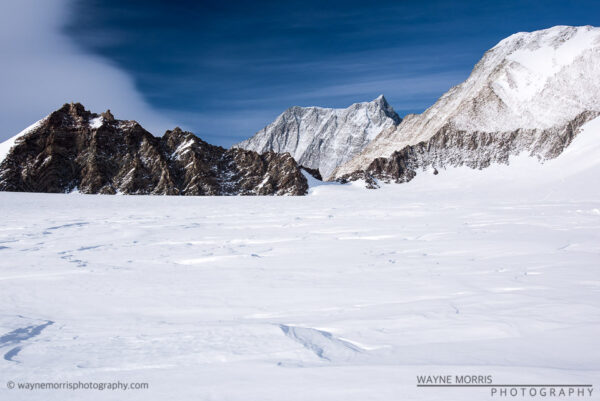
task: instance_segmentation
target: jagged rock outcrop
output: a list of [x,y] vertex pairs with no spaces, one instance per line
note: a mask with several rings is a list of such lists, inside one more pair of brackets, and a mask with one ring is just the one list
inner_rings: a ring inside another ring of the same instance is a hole
[[522,129],[505,132],[470,132],[458,130],[450,124],[443,127],[429,140],[408,146],[386,158],[378,158],[372,161],[366,169],[353,172],[339,177],[338,181],[343,182],[364,180],[367,188],[379,188],[377,181],[400,183],[407,182],[414,178],[418,172],[430,168],[437,174],[439,168],[465,166],[475,169],[483,169],[494,163],[508,163],[510,156],[517,155],[526,150],[531,157],[536,157],[541,161],[557,157],[568,146],[584,124],[599,116],[600,112],[595,111],[582,113],[566,125],[542,130],[528,130]]
[[281,153],[289,152],[299,164],[319,171],[323,178],[327,179],[336,167],[348,161],[363,150],[367,144],[383,130],[396,126],[401,120],[382,95],[370,102],[356,103],[345,109],[338,109],[315,107],[290,107],[273,122],[257,133],[253,137],[234,146],[238,148],[253,150],[260,153],[270,151]]
[[466,81],[450,90],[422,114],[406,116],[400,125],[385,130],[366,147],[363,152],[334,172],[333,177],[348,179],[360,171],[400,182],[407,180],[415,171],[428,165],[447,166],[463,165],[482,168],[493,162],[506,162],[510,154],[526,152],[545,158],[556,157],[569,142],[568,136],[577,132],[573,128],[581,125],[581,120],[600,112],[600,28],[588,26],[580,27],[558,26],[549,29],[528,33],[518,33],[503,40],[487,52],[477,64]]
[[226,149],[206,143],[193,134],[177,128],[158,138],[143,129],[137,122],[116,120],[109,111],[100,115],[89,112],[80,104],[67,104],[10,141],[11,146],[0,165],[0,190],[6,191],[62,193],[77,190],[82,193],[91,194],[229,195],[304,195],[308,188],[307,182],[293,158],[288,154],[278,154],[271,152],[262,154],[240,149]]

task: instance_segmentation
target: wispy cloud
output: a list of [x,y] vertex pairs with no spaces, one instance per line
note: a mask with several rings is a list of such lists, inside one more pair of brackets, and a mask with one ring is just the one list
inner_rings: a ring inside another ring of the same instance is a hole
[[173,122],[148,105],[135,87],[131,78],[103,58],[84,53],[59,32],[64,21],[67,2],[63,0],[5,0],[0,3],[0,52],[2,59],[0,66],[0,117],[1,125],[0,140],[4,140],[61,106],[65,102],[78,101],[94,111],[103,111],[110,108],[117,117],[137,120],[150,130],[159,135],[166,129],[173,126]]

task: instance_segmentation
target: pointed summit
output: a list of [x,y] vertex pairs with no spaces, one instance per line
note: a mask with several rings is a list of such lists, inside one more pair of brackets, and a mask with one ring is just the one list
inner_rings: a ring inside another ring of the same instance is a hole
[[113,115],[110,110],[110,108],[103,113],[101,115],[105,121],[110,122],[116,121]]
[[387,105],[388,103],[386,99],[383,94],[380,94],[379,96],[375,98],[372,102],[378,103],[385,104]]
[[316,107],[303,107],[295,106],[288,109],[273,122],[249,139],[234,146],[240,148],[256,151],[260,153],[271,151],[278,153],[290,153],[298,163],[308,168],[318,170],[326,180],[337,166],[349,160],[357,154],[382,131],[395,126],[400,123],[401,119],[387,102],[385,96],[381,95],[369,102],[356,103],[345,109],[339,109]]

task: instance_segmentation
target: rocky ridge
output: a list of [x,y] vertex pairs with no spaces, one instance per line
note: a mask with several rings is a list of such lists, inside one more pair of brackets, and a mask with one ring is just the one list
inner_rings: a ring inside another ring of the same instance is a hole
[[8,142],[10,146],[0,164],[0,191],[6,191],[62,193],[76,191],[87,194],[149,194],[172,195],[304,195],[308,188],[306,180],[297,164],[290,155],[267,152],[263,154],[241,149],[226,149],[208,144],[189,132],[176,128],[159,138],[155,137],[134,121],[116,120],[109,111],[101,114],[92,113],[76,102],[65,105]]
[[531,157],[535,157],[541,162],[559,156],[579,132],[581,127],[587,122],[599,116],[600,112],[590,111],[582,113],[565,125],[542,130],[530,129],[521,129],[504,132],[469,132],[457,129],[450,124],[441,128],[432,138],[414,145],[407,146],[388,157],[376,158],[364,169],[343,175],[336,180],[343,182],[364,180],[368,189],[379,188],[379,181],[386,183],[404,183],[414,178],[419,171],[432,170],[434,174],[438,174],[438,169],[465,166],[475,169],[482,169],[488,167],[493,163],[509,164],[509,158],[525,152]]

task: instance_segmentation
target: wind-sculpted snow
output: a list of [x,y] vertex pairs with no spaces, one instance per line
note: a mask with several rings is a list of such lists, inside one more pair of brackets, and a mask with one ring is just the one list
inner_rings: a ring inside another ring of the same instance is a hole
[[291,326],[281,324],[280,327],[284,334],[293,340],[299,343],[312,352],[319,358],[329,361],[338,362],[351,360],[355,358],[357,353],[364,351],[358,347],[348,342],[335,337],[330,333],[326,331],[310,328]]
[[283,113],[272,123],[249,139],[234,146],[262,153],[269,151],[280,153],[289,152],[299,164],[312,169],[318,169],[321,175],[327,180],[336,167],[348,161],[363,150],[367,144],[377,136],[381,131],[397,125],[401,120],[382,95],[370,102],[356,103],[345,109],[336,109],[316,107],[291,107]]
[[387,185],[376,191],[365,190],[362,185],[314,182],[307,197],[173,197],[0,193],[0,207],[5,213],[0,225],[0,375],[5,381],[148,382],[150,389],[128,392],[53,390],[24,391],[0,386],[0,399],[59,400],[74,398],[90,400],[309,400],[488,399],[489,389],[425,389],[415,387],[417,374],[492,375],[495,383],[595,383],[600,375],[599,333],[600,325],[598,263],[600,252],[600,186],[594,185],[600,172],[600,120],[593,120],[558,157],[541,164],[527,155],[511,157],[510,164],[495,164],[486,169],[447,168],[444,180],[428,171],[404,185]]
[[[450,90],[422,114],[406,116],[400,125],[385,130],[379,135],[356,157],[335,171],[335,178],[366,169],[377,158],[387,158],[397,151],[429,141],[435,136],[450,130],[459,135],[488,134],[492,141],[496,136],[508,134],[519,135],[521,131],[533,132],[540,138],[546,137],[549,132],[558,131],[572,123],[583,113],[600,113],[600,28],[588,26],[580,27],[557,26],[549,29],[528,33],[518,33],[503,40],[487,52],[477,64],[466,81]],[[488,148],[499,155],[495,158],[506,157],[502,141],[498,140]],[[539,154],[546,153],[544,146],[553,147],[552,137],[548,144],[542,144]],[[469,154],[460,155],[456,149],[458,157],[467,165]],[[522,151],[533,150],[523,146]]]
[[15,362],[14,358],[21,352],[23,347],[22,343],[41,334],[42,331],[47,327],[55,323],[51,321],[46,321],[44,324],[32,325],[21,328],[18,328],[10,332],[0,336],[0,348],[11,347],[18,345],[4,354],[4,358],[6,361]]

